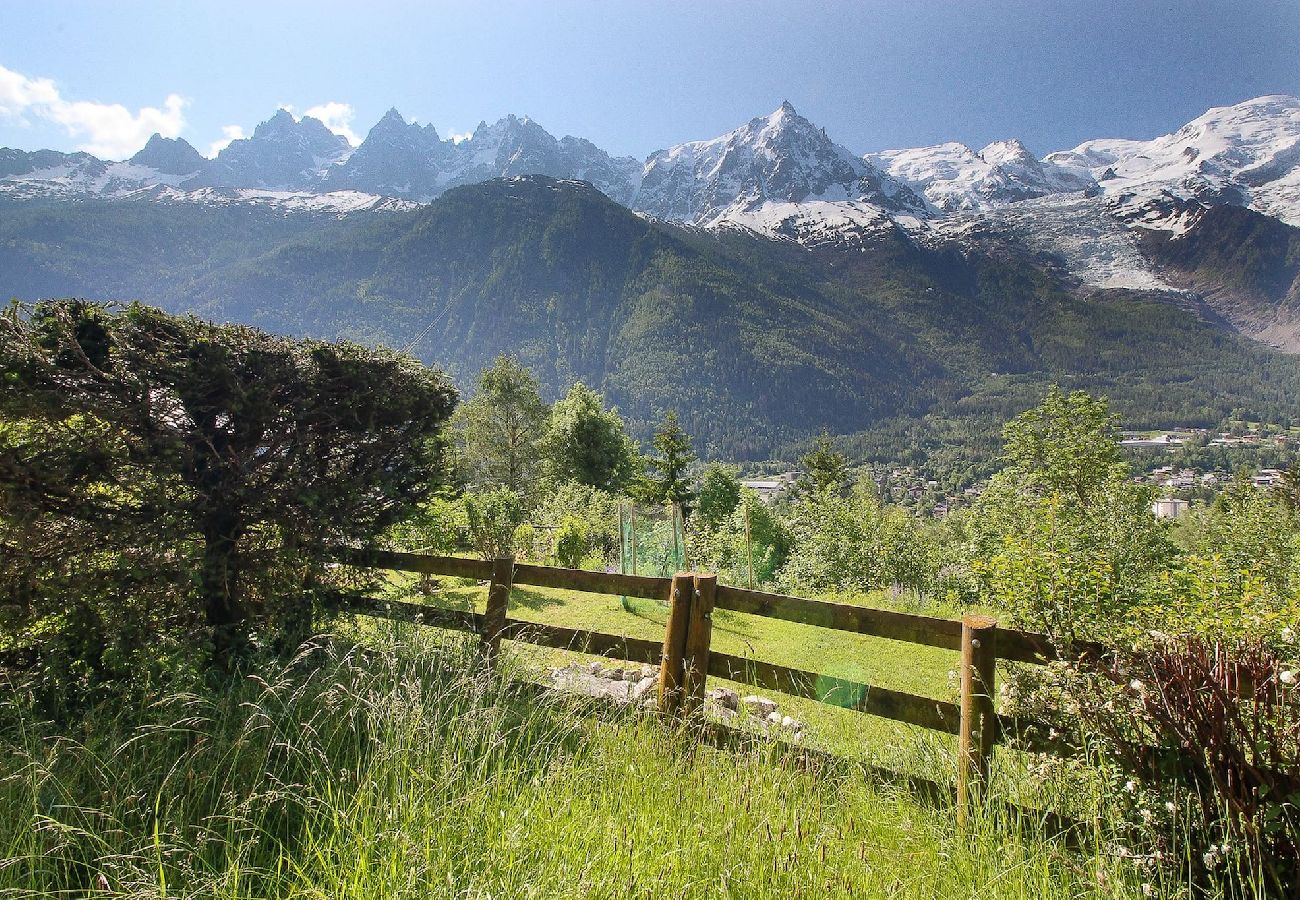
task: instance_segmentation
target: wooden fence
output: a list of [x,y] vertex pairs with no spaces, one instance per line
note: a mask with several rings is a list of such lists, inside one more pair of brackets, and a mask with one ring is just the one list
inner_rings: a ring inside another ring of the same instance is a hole
[[[703,705],[707,676],[715,676],[957,736],[957,812],[959,824],[985,783],[996,745],[1014,737],[1019,747],[1040,752],[1068,752],[1068,746],[1050,739],[1047,727],[997,715],[994,704],[996,661],[1043,663],[1056,657],[1047,636],[999,627],[994,619],[971,615],[959,621],[762,592],[718,584],[715,574],[689,574],[661,577],[616,574],[517,563],[510,558],[487,561],[370,549],[334,548],[334,559],[349,566],[469,578],[490,583],[485,613],[451,610],[413,603],[365,598],[351,600],[352,612],[477,633],[489,664],[496,659],[503,638],[660,666],[658,708],[669,716],[691,716]],[[955,703],[711,651],[711,616],[717,608],[960,652],[960,696]],[[670,607],[662,643],[509,618],[509,593],[515,584],[661,600]],[[1103,652],[1101,645],[1088,645],[1083,651]]]

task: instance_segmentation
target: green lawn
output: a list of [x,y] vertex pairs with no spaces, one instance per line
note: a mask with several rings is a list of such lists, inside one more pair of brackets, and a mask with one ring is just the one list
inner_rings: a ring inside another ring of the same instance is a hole
[[[717,651],[938,699],[957,700],[957,652],[718,609],[713,618],[712,647]],[[806,723],[807,743],[832,752],[938,780],[946,776],[933,770],[935,758],[952,757],[956,744],[948,735],[712,677],[708,685],[733,687],[743,694],[758,693],[778,701],[783,711]],[[634,598],[624,601],[614,596],[532,587],[513,588],[508,614],[515,619],[657,641],[662,640],[668,609],[656,601]],[[395,575],[393,587],[402,597],[449,608],[483,610],[487,588],[447,578],[435,593],[425,596],[409,591],[414,579]],[[595,657],[515,643],[513,651],[539,668]]]

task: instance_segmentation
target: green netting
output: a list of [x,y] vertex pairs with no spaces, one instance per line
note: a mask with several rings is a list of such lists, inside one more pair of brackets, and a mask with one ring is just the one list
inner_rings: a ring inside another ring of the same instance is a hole
[[621,563],[620,573],[668,577],[686,568],[685,538],[681,508],[676,504],[660,507],[625,503],[620,506]]

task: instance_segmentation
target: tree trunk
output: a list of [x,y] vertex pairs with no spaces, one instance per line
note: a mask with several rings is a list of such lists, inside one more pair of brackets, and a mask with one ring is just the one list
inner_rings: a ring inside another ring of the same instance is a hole
[[314,541],[308,543],[308,551],[303,553],[303,545],[295,534],[286,532],[283,544],[284,555],[279,564],[286,577],[272,579],[278,590],[284,591],[284,597],[279,607],[282,611],[282,620],[279,624],[276,646],[277,652],[285,655],[293,653],[314,634],[314,608],[316,591],[315,566],[320,563],[315,548],[320,545]]
[[232,672],[239,658],[246,652],[248,641],[246,612],[239,591],[239,570],[237,546],[244,529],[238,518],[228,510],[210,511],[203,519],[202,531],[204,542],[201,572],[200,591],[208,626],[212,632],[213,650],[212,663],[219,671]]

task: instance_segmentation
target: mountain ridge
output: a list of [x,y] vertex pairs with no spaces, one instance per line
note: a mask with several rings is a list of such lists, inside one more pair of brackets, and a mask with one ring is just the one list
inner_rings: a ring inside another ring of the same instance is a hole
[[[318,192],[353,190],[424,203],[450,187],[501,176],[532,174],[588,180],[619,203],[671,221],[712,224],[743,219],[760,203],[870,203],[890,213],[933,215],[996,206],[1053,194],[1093,191],[1108,197],[1119,212],[1146,227],[1177,229],[1178,223],[1151,212],[1167,199],[1231,202],[1300,225],[1300,100],[1284,95],[1268,95],[1211,110],[1172,133],[1149,140],[1097,139],[1035,158],[1016,138],[994,141],[978,151],[957,142],[858,155],[833,142],[822,128],[801,117],[787,100],[769,116],[760,116],[717,138],[682,143],[650,154],[644,161],[612,156],[587,140],[571,136],[556,139],[531,117],[510,115],[478,126],[467,140],[441,139],[432,126],[408,123],[394,107],[385,113],[355,150],[313,117],[296,118],[283,109],[206,161],[181,140],[191,165],[203,160],[202,170],[187,186]],[[106,170],[125,165],[80,154],[3,150],[9,164],[0,170],[0,190],[14,190],[26,175],[67,165]],[[82,177],[75,187],[82,193],[121,192],[130,178],[123,172],[108,182]],[[135,188],[170,182],[137,170]],[[129,162],[144,169],[150,167],[148,147]],[[422,169],[425,178],[401,177]],[[25,169],[13,160],[31,158]]]

